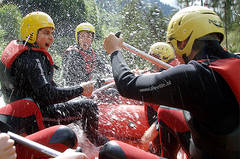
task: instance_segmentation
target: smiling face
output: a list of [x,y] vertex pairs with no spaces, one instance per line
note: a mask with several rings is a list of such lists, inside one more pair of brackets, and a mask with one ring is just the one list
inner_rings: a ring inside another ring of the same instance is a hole
[[87,50],[91,45],[93,40],[93,36],[91,32],[87,31],[81,31],[80,33],[79,31],[78,39],[79,39],[78,43],[79,41],[79,45],[83,50]]
[[53,33],[54,29],[50,27],[45,27],[47,28],[43,28],[38,31],[37,39],[36,42],[39,47],[40,48],[45,50],[48,51],[49,47],[50,47],[54,40]]

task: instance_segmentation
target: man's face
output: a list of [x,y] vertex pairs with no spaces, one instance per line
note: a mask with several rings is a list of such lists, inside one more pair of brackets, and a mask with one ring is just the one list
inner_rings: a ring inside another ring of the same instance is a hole
[[54,29],[50,27],[46,27],[46,28],[39,29],[36,42],[39,47],[40,48],[45,50],[48,51],[49,47],[50,47],[54,40],[53,33]]
[[83,50],[87,50],[91,45],[93,40],[93,36],[91,32],[86,31],[82,31],[80,32],[78,37],[79,41],[78,41],[80,46]]

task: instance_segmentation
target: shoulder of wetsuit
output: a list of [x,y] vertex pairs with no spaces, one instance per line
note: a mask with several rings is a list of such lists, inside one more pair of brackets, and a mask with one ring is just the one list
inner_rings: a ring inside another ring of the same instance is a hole
[[18,59],[24,59],[28,60],[32,59],[41,58],[44,56],[46,56],[40,51],[30,50],[26,50],[28,51],[25,51],[20,55]]

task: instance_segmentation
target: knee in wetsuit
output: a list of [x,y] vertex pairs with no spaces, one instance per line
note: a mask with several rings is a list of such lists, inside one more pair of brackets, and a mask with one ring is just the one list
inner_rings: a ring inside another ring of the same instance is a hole
[[24,99],[18,100],[4,106],[0,108],[0,122],[1,120],[0,128],[4,130],[1,131],[7,131],[9,130],[15,133],[20,134],[28,134],[28,135],[38,131],[44,129],[44,126],[42,120],[42,116],[40,111],[38,107],[31,99],[26,98]]
[[77,136],[76,135],[74,131],[68,127],[66,126],[62,126],[58,128],[52,136],[49,142],[50,143],[60,143],[65,145],[70,148],[76,148],[78,144]]
[[110,141],[106,143],[100,150],[99,155],[99,159],[126,159],[126,157],[123,150],[122,149],[117,143],[113,141]]
[[156,155],[150,153],[140,149],[133,146],[120,141],[114,140],[116,141],[111,141],[105,144],[100,150],[99,155],[99,159],[159,159],[160,157]]

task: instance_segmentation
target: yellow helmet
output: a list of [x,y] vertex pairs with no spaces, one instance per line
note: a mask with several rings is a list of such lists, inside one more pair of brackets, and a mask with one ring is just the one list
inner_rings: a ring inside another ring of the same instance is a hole
[[[208,8],[200,6],[193,6],[182,9],[174,15],[170,21],[168,26],[166,39],[168,43],[171,43],[175,50],[175,53],[182,57],[188,57],[191,53],[193,44],[195,40],[206,35],[214,33],[218,33],[220,36],[220,42],[222,42],[224,38],[224,28],[223,23],[220,18],[215,12]],[[179,43],[184,41],[185,42],[184,46],[180,46]]]
[[32,43],[32,44],[36,42],[37,34],[39,29],[47,27],[52,27],[54,30],[55,28],[52,18],[47,14],[43,12],[37,11],[38,12],[33,12],[28,14],[23,18],[21,23],[20,30],[22,40],[29,42],[27,43]]
[[93,25],[87,22],[83,23],[82,23],[77,26],[75,30],[75,37],[77,44],[78,42],[78,33],[81,31],[88,31],[93,33],[94,35],[95,33],[95,29]]
[[149,52],[150,55],[155,57],[167,63],[168,63],[176,58],[175,56],[173,47],[169,44],[165,42],[158,42],[151,45]]

